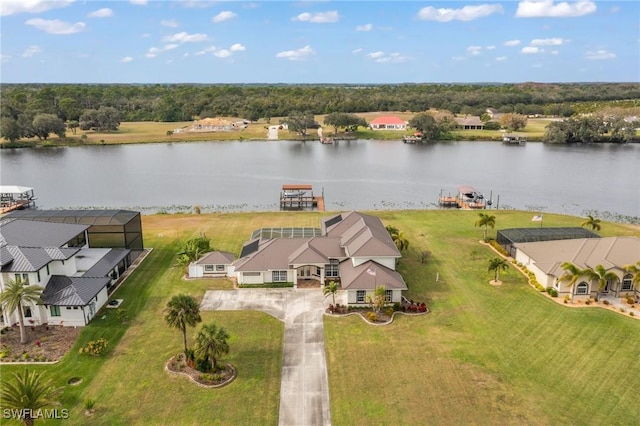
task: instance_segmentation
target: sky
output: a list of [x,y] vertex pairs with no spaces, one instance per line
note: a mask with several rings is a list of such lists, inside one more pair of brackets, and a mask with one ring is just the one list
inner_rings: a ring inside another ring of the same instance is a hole
[[0,83],[262,83],[313,84],[332,83],[355,84],[521,82],[640,82],[640,1],[591,1],[524,0],[520,1],[232,1],[178,0],[166,1],[144,0],[94,1],[66,0],[0,0]]

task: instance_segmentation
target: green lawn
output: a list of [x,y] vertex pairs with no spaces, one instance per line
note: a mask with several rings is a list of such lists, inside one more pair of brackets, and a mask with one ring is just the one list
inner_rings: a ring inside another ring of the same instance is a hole
[[[501,274],[502,287],[490,287],[486,261],[495,254],[478,243],[483,231],[473,226],[478,212],[466,211],[375,211],[386,223],[403,231],[412,245],[399,266],[410,288],[407,297],[426,302],[433,312],[423,317],[401,317],[388,327],[372,327],[357,318],[325,318],[325,329],[333,424],[629,424],[640,417],[637,391],[640,387],[640,321],[596,308],[573,309],[559,305],[533,290],[513,268]],[[161,315],[170,296],[184,291],[199,298],[208,288],[231,288],[227,280],[183,281],[181,268],[173,265],[181,241],[205,232],[215,248],[237,253],[252,230],[266,226],[318,226],[321,213],[284,212],[280,213],[184,214],[143,216],[144,244],[155,249],[114,297],[125,299],[123,305],[132,317],[128,324],[119,324],[111,310],[104,310],[81,334],[78,344],[57,366],[37,366],[62,387],[72,376],[84,379],[79,386],[66,385],[61,400],[62,407],[71,409],[69,424],[115,425],[120,424],[277,424],[283,337],[283,323],[258,312],[206,312],[202,318],[229,329],[231,353],[224,358],[238,367],[238,379],[224,389],[200,389],[183,377],[169,376],[163,369],[166,359],[181,350],[181,333],[167,327]],[[530,212],[493,211],[498,227],[533,226]],[[87,341],[102,337],[109,341],[109,353],[96,358],[76,353]],[[545,213],[545,226],[577,226],[583,219]],[[638,228],[604,222],[602,235],[639,235]],[[83,400],[96,399],[96,413],[88,419],[83,413]],[[418,255],[423,249],[433,252],[426,264],[420,264]],[[11,372],[24,367],[2,365],[3,380]]]

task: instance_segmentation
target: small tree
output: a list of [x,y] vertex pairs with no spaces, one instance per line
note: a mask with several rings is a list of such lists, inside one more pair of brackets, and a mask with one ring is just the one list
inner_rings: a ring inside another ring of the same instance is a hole
[[389,225],[385,227],[391,237],[398,250],[403,251],[409,248],[409,240],[405,237],[403,232],[394,227]]
[[188,266],[188,264],[197,260],[205,253],[211,251],[210,243],[210,239],[203,234],[199,237],[194,238],[187,240],[183,246],[182,250],[178,254],[178,263],[182,265]]
[[368,297],[370,303],[375,313],[378,314],[382,308],[385,304],[386,300],[386,287],[383,285],[379,286],[375,286],[374,295]]
[[227,341],[230,336],[224,328],[218,328],[215,324],[211,323],[212,324],[204,324],[196,336],[194,350],[194,354],[201,359],[208,360],[211,362],[211,369],[215,372],[217,369],[217,357],[223,354],[228,354],[230,349]]
[[5,284],[5,288],[0,295],[0,304],[5,311],[12,313],[17,310],[18,316],[18,320],[20,332],[20,340],[22,344],[28,343],[24,327],[23,305],[30,305],[34,306],[41,301],[42,288],[34,285],[26,285],[19,277],[14,280],[10,280]]
[[489,260],[488,271],[490,272],[494,272],[494,282],[497,282],[499,279],[499,271],[508,269],[509,265],[506,259],[497,257]]
[[339,288],[339,284],[335,281],[332,280],[327,283],[323,289],[323,293],[325,297],[329,295],[329,293],[332,297],[334,307],[335,305],[335,296]]
[[199,306],[195,299],[191,296],[183,294],[179,294],[172,297],[167,304],[165,319],[169,326],[180,330],[183,335],[183,340],[185,357],[187,356],[188,348],[187,344],[186,329],[187,325],[193,327],[198,323],[202,321],[199,310]]
[[590,226],[594,231],[600,231],[601,229],[601,220],[596,218],[592,215],[587,215],[587,217],[581,224],[582,227],[586,226]]
[[494,228],[496,222],[496,218],[495,216],[483,213],[479,213],[479,218],[474,224],[474,226],[483,227],[484,227],[484,241],[487,241],[487,235],[488,227]]
[[30,426],[34,424],[34,418],[32,417],[38,410],[54,406],[59,405],[57,399],[62,389],[54,387],[50,380],[45,380],[43,372],[29,371],[26,367],[23,373],[16,372],[12,374],[13,381],[3,381],[0,390],[0,402],[3,409],[8,410],[15,410],[20,414],[25,425]]

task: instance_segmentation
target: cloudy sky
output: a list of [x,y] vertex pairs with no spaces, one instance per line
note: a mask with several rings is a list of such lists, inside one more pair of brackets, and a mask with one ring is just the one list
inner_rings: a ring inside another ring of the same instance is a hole
[[479,1],[267,1],[262,2],[186,0],[160,1],[148,0],[92,1],[68,0],[0,0],[0,83],[391,83],[414,82],[525,82],[640,81],[640,1],[581,1],[534,0],[489,2]]

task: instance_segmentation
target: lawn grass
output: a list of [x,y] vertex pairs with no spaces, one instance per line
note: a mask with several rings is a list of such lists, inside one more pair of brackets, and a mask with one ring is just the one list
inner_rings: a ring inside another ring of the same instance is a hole
[[[409,287],[407,297],[427,303],[433,312],[421,317],[401,317],[388,327],[371,327],[358,318],[325,318],[325,330],[333,424],[627,424],[640,417],[637,390],[640,386],[640,321],[597,308],[572,309],[555,303],[531,288],[513,268],[501,274],[502,287],[490,286],[487,260],[496,255],[478,242],[483,230],[474,226],[477,211],[376,211],[386,225],[393,225],[405,233],[411,244],[399,267]],[[182,280],[183,269],[173,264],[181,242],[203,233],[211,238],[211,247],[236,253],[253,230],[268,226],[295,226],[318,227],[322,212],[270,212],[157,215],[143,216],[144,241],[153,251],[116,293],[132,319],[121,325],[111,310],[104,310],[83,330],[74,349],[57,365],[32,367],[45,372],[58,385],[65,386],[60,403],[71,410],[69,424],[196,424],[207,422],[222,424],[277,424],[284,325],[266,314],[254,312],[205,312],[202,320],[213,321],[231,331],[230,354],[224,358],[238,368],[238,379],[224,389],[200,389],[183,377],[170,376],[162,370],[167,359],[182,349],[180,332],[167,327],[161,315],[170,296],[184,292],[200,298],[207,289],[232,287],[228,280]],[[531,226],[531,212],[495,211],[497,228]],[[109,341],[109,352],[100,358],[77,354],[79,347],[102,336]],[[601,235],[639,235],[638,227],[604,222]],[[579,226],[581,218],[545,213],[545,226]],[[88,398],[96,399],[95,412],[89,419],[83,413],[83,402]],[[24,366],[2,365],[2,377]],[[425,265],[419,262],[419,253],[426,249],[432,253]],[[70,377],[82,377],[81,385],[66,385]]]

